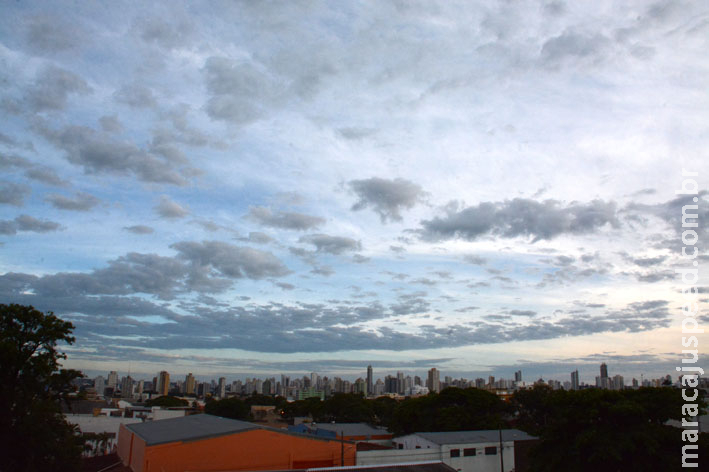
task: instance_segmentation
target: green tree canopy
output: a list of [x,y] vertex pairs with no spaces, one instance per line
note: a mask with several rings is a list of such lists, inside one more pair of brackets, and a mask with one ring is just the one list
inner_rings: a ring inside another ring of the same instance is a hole
[[0,304],[0,443],[3,449],[0,460],[0,471],[74,471],[79,469],[83,442],[74,426],[67,423],[61,412],[59,402],[65,394],[73,389],[71,381],[82,376],[79,371],[60,369],[60,361],[67,356],[56,348],[59,343],[72,344],[75,339],[71,336],[74,326],[49,313],[45,314],[29,306]]
[[[613,391],[598,389],[575,391],[552,390],[548,388],[536,387],[530,390],[522,390],[515,393],[513,403],[518,412],[517,427],[541,438],[540,443],[533,452],[532,470],[539,471],[567,470],[570,463],[574,470],[583,471],[611,470],[616,471],[637,470],[652,471],[680,470],[681,442],[680,430],[664,423],[669,419],[680,419],[683,401],[679,390],[668,388],[643,388],[636,390]],[[706,451],[706,439],[701,442]]]
[[250,406],[238,398],[234,397],[230,397],[222,400],[208,400],[205,406],[205,413],[228,418],[248,421],[251,419]]
[[411,398],[401,402],[397,407],[394,412],[389,429],[396,434],[407,434],[419,431],[458,431],[488,429],[497,429],[500,425],[507,410],[505,403],[495,394],[487,391],[473,388],[462,389],[451,387],[445,389],[438,394],[434,393],[421,397]]
[[189,406],[189,401],[173,396],[169,395],[165,395],[156,398],[152,398],[146,402],[146,406],[150,407],[155,406],[167,408],[174,407],[182,407]]

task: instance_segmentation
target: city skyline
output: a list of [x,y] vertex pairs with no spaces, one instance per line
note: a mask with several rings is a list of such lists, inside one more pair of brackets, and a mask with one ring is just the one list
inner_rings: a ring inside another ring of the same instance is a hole
[[[709,4],[673,2],[539,2],[520,5],[502,2],[344,2],[218,2],[105,4],[31,1],[5,3],[0,24],[1,91],[0,176],[0,300],[51,311],[76,326],[65,366],[88,372],[252,372],[332,371],[347,375],[371,364],[376,370],[425,372],[432,367],[459,375],[522,371],[555,378],[578,369],[583,379],[603,361],[622,375],[656,377],[673,372],[681,357],[682,284],[674,269],[689,267],[681,256],[682,206],[696,205],[700,312],[707,304],[705,230],[709,215],[709,97],[706,93]],[[684,170],[697,173],[697,194],[678,195]],[[709,334],[702,333],[697,344],[707,345]]]

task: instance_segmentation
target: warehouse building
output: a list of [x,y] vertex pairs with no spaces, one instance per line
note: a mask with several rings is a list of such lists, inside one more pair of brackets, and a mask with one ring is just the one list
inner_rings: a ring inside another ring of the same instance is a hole
[[124,464],[134,472],[168,472],[199,471],[253,471],[305,469],[318,467],[355,466],[356,444],[346,441],[301,434],[241,421],[203,414],[121,426],[118,441],[118,455]]

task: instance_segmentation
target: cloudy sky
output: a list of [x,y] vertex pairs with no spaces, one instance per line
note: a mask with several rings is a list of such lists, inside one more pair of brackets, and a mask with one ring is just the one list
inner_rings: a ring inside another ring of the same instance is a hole
[[605,360],[611,373],[640,378],[673,373],[681,354],[680,282],[673,269],[689,264],[680,258],[681,206],[692,198],[678,196],[683,168],[699,173],[700,267],[709,267],[703,231],[709,218],[707,190],[709,171],[709,7],[704,2],[316,2],[208,2],[5,2],[0,20],[0,300],[51,310],[76,324],[76,344],[70,347],[68,365],[82,370],[215,375],[317,372],[359,377],[371,362],[378,377],[399,370],[418,375],[434,365],[446,376],[509,375],[520,367],[527,381],[546,375],[565,380],[574,368],[589,382]]

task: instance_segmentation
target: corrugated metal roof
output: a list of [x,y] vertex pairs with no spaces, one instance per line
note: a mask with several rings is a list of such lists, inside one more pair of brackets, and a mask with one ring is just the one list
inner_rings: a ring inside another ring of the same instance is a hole
[[[499,430],[481,430],[477,431],[436,432],[414,433],[427,440],[439,445],[450,444],[457,444],[495,442],[499,442]],[[507,429],[502,431],[502,442],[524,440],[532,440],[537,438],[517,429]]]
[[346,436],[367,436],[392,434],[383,429],[376,428],[365,423],[311,423],[311,428],[335,432],[338,436],[341,432]]
[[145,440],[147,445],[152,445],[180,441],[187,441],[214,437],[257,429],[261,429],[261,427],[252,423],[205,414],[197,414],[183,417],[132,424],[125,426]]

